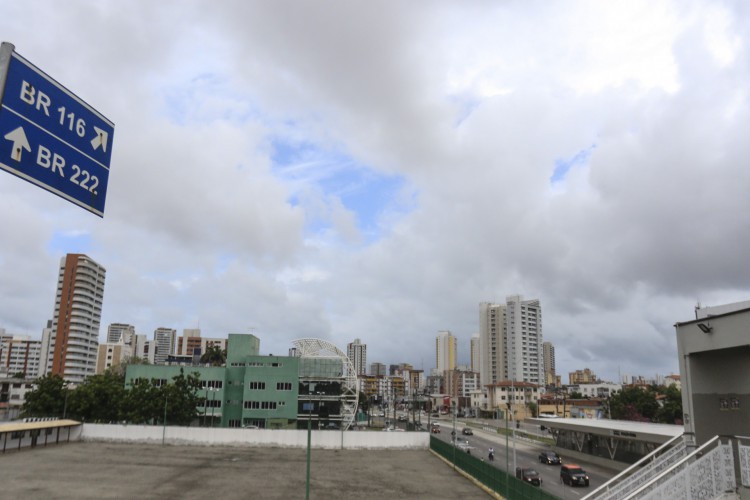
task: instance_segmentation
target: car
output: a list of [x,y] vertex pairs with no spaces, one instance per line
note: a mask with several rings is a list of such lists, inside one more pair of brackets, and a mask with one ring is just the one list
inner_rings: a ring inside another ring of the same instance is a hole
[[562,464],[562,460],[560,456],[556,452],[549,450],[543,451],[539,454],[539,462],[544,464],[553,465],[558,465]]
[[440,426],[434,426],[433,424],[431,431],[434,435],[435,434],[441,433],[441,429]]
[[462,434],[465,435],[473,435],[473,433],[472,429],[468,428],[463,428],[462,430]]
[[516,478],[520,479],[526,483],[536,486],[541,486],[542,480],[536,470],[532,468],[526,468],[516,467]]
[[560,472],[560,479],[562,483],[572,486],[589,486],[589,477],[586,473],[580,466],[573,464],[562,465]]
[[403,422],[408,421],[408,417],[405,415],[399,415],[397,418],[398,421]]

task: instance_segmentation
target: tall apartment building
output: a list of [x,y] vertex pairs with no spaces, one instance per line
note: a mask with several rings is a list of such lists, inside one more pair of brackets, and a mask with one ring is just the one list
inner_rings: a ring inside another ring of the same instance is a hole
[[133,354],[132,346],[123,342],[111,343],[107,342],[98,345],[98,353],[96,369],[96,374],[102,374],[108,369],[119,365],[131,358]]
[[367,344],[362,344],[359,338],[357,338],[351,343],[347,344],[347,356],[354,368],[355,373],[358,375],[366,375],[366,358]]
[[377,377],[379,376],[383,377],[386,376],[386,365],[379,362],[375,362],[370,364],[370,375]]
[[480,378],[483,386],[494,384],[506,380],[522,381],[540,385],[544,384],[542,317],[540,300],[525,300],[519,295],[507,296],[505,304],[480,303],[479,319],[480,333]]
[[152,345],[154,348],[154,353],[153,358],[155,364],[164,364],[168,356],[175,353],[176,339],[176,329],[160,327],[154,330],[154,341]]
[[436,370],[443,373],[456,368],[457,358],[457,340],[450,331],[439,331],[436,340]]
[[598,377],[588,367],[583,370],[577,370],[574,372],[569,372],[569,384],[586,384],[595,383],[599,381]]
[[473,335],[470,340],[470,370],[473,372],[480,373],[480,337],[478,333]]
[[95,373],[106,269],[85,254],[68,254],[61,259],[52,324],[48,331],[49,337],[45,345],[47,352],[43,353],[47,366],[46,373],[56,374],[73,383],[81,383],[87,377]]
[[106,342],[114,344],[120,342],[122,337],[122,342],[125,344],[131,345],[135,334],[135,327],[129,324],[113,323],[108,326]]
[[555,351],[554,346],[551,342],[543,342],[543,353],[544,373],[545,385],[548,386],[556,385]]
[[207,352],[208,348],[216,346],[221,350],[227,350],[227,339],[202,337],[201,330],[197,329],[183,329],[183,335],[177,338],[175,350],[174,354],[181,356],[199,356]]
[[26,379],[33,379],[38,377],[40,373],[41,355],[41,341],[32,339],[28,336],[12,336],[0,334],[0,376],[12,376],[20,373],[24,373]]

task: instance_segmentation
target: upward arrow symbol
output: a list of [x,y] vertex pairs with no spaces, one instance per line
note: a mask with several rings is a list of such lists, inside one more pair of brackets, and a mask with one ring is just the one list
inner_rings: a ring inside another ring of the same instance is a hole
[[18,127],[4,136],[5,139],[12,141],[13,145],[12,144],[11,158],[18,162],[21,162],[22,151],[25,150],[31,153],[31,149],[25,133],[22,127]]

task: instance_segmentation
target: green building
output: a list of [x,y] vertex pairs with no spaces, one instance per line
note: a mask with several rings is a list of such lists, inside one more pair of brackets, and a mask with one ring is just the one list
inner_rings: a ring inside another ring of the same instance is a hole
[[127,366],[125,383],[127,387],[138,379],[155,379],[167,383],[183,369],[186,374],[197,372],[202,383],[202,404],[198,408],[199,415],[197,425],[224,427],[253,427],[274,429],[296,428],[299,387],[299,358],[286,356],[260,356],[259,351],[260,341],[256,336],[245,334],[228,334],[226,367],[192,366],[132,365]]

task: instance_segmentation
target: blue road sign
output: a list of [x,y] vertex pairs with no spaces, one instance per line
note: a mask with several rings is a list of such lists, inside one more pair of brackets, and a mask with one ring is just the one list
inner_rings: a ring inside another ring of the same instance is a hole
[[0,52],[0,95],[2,99],[0,110],[0,168],[31,182],[102,217],[104,212],[114,129],[114,124],[86,103],[14,51],[11,44],[3,43]]

